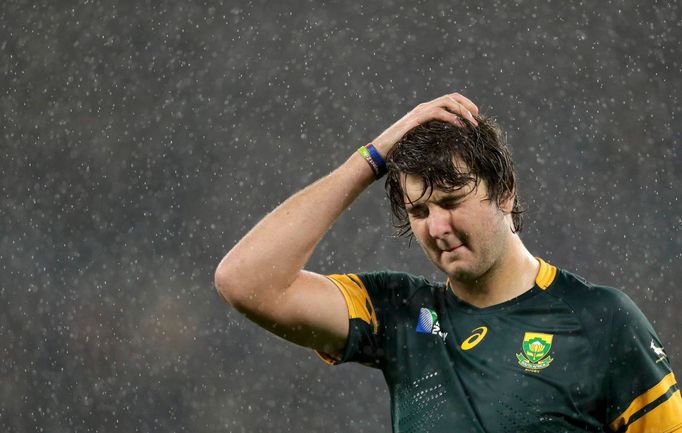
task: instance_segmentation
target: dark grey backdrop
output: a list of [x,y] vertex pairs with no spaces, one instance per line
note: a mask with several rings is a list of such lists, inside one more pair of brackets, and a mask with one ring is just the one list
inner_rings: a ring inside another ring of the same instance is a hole
[[[680,14],[677,2],[597,1],[570,2],[520,1],[293,2],[4,1],[0,10],[0,164],[2,201],[0,235],[0,380],[0,417],[3,432],[264,432],[268,431],[389,432],[388,399],[379,372],[357,366],[326,367],[309,352],[265,334],[222,303],[212,286],[212,272],[219,259],[261,216],[287,196],[325,173],[419,102],[459,89],[505,125],[520,174],[520,191],[529,208],[524,240],[532,252],[594,281],[623,288],[638,303],[657,328],[678,373],[682,372],[681,306],[680,117]],[[387,204],[378,183],[363,195],[323,241],[309,268],[324,273],[392,268],[438,277],[416,246],[392,238]]]

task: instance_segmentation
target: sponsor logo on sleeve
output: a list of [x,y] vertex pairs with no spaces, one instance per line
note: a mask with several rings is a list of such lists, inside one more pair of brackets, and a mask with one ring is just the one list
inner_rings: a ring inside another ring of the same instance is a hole
[[518,364],[530,371],[538,371],[548,367],[554,359],[548,355],[552,346],[553,334],[526,332],[522,344],[522,352],[515,354],[518,360]]
[[438,319],[438,316],[436,312],[427,308],[421,308],[417,322],[416,331],[420,333],[424,333],[428,334],[437,335],[444,341],[448,333],[446,332],[442,332]]

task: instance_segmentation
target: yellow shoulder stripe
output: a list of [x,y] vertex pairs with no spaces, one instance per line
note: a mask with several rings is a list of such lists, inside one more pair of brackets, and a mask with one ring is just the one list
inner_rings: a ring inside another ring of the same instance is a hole
[[631,417],[651,403],[665,395],[676,382],[674,374],[672,372],[667,375],[657,384],[633,400],[626,410],[610,424],[610,428],[614,431],[621,431],[624,425],[628,427],[623,431],[629,433],[658,432],[672,432],[675,427],[679,427],[682,423],[682,399],[679,388],[666,400],[630,424]]
[[670,433],[682,431],[682,399],[679,388],[669,399],[660,404],[640,418],[635,421],[627,428],[626,433],[646,433],[653,432]]
[[557,268],[547,263],[539,257],[536,257],[540,264],[540,268],[538,273],[536,277],[536,282],[537,286],[544,290],[548,288],[554,280],[556,276]]
[[337,355],[336,357],[326,353],[315,350],[315,354],[324,362],[329,365],[334,365],[338,364],[340,356],[341,355]]
[[378,331],[378,323],[376,314],[370,298],[365,286],[358,276],[354,274],[347,274],[343,275],[335,274],[333,275],[327,275],[327,278],[333,282],[338,287],[345,299],[348,310],[349,319],[359,318],[368,324],[372,325],[375,335]]

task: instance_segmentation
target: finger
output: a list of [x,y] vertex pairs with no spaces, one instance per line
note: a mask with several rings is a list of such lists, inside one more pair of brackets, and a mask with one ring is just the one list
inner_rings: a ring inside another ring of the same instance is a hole
[[449,95],[447,95],[445,100],[446,108],[455,113],[465,118],[474,125],[478,127],[478,123],[468,108],[461,102],[457,100],[453,97]]
[[479,114],[479,110],[478,108],[471,100],[464,96],[458,93],[454,93],[450,95],[448,95],[452,97],[467,108],[473,115],[477,115]]
[[449,123],[453,124],[458,127],[462,128],[466,127],[465,123],[462,121],[458,115],[444,109],[438,108],[431,113],[431,118],[436,120],[440,120]]

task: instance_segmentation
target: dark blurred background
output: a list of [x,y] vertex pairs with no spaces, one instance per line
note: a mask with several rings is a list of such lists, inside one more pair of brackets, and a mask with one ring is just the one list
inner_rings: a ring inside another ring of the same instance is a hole
[[[505,126],[520,176],[520,191],[528,209],[523,239],[533,253],[595,282],[620,287],[638,303],[660,333],[678,376],[682,374],[682,335],[680,323],[682,267],[681,204],[680,12],[678,2],[596,1],[423,1],[343,2],[41,1],[9,0],[0,5],[0,143],[1,198],[0,255],[0,429],[9,432],[390,432],[388,398],[380,372],[355,365],[327,367],[309,351],[289,344],[258,329],[222,302],[213,287],[213,271],[220,258],[254,223],[283,199],[327,172],[418,103],[459,90]],[[308,267],[319,272],[346,272],[392,268],[439,278],[416,245],[394,238],[382,184],[377,183],[345,214],[323,242]]]

